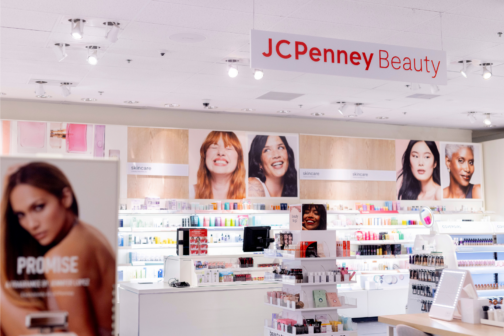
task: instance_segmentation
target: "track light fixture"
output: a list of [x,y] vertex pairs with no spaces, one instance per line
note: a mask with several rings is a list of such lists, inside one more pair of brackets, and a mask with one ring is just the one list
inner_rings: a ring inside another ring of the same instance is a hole
[[67,82],[64,82],[60,83],[60,86],[63,96],[67,97],[68,96],[71,94],[71,87],[72,83]]
[[254,72],[254,77],[257,81],[258,80],[262,79],[264,74],[262,70],[256,69]]
[[339,104],[338,111],[343,117],[345,114],[345,110],[347,106],[345,102],[337,102],[337,104]]
[[97,52],[100,47],[96,46],[87,46],[85,47],[91,51],[91,52],[87,59],[88,63],[92,65],[96,65],[98,62]]
[[116,22],[104,22],[103,24],[107,26],[111,27],[106,36],[107,40],[108,40],[113,43],[114,43],[118,40],[118,36],[120,29],[119,27],[120,23]]
[[466,78],[468,77],[468,71],[472,65],[471,62],[473,61],[469,60],[463,60],[458,62],[458,63],[462,63],[463,66],[461,70],[460,71],[461,75]]
[[44,84],[48,84],[47,83],[46,81],[36,81],[36,82],[38,85],[37,90],[36,92],[37,96],[45,96],[46,94],[46,92],[44,88]]
[[61,43],[55,43],[53,47],[53,51],[56,57],[58,62],[60,62],[65,59],[68,55],[66,52],[66,47],[67,47],[71,46],[69,44]]
[[415,91],[415,90],[419,90],[421,88],[420,84],[416,83],[411,83],[409,86],[410,90]]
[[359,116],[363,114],[364,113],[361,107],[359,107],[363,104],[361,103],[356,103],[355,106],[354,114],[355,116]]
[[[482,75],[484,79],[488,79],[492,77],[492,67],[493,63],[483,63],[479,65],[483,67],[483,71]],[[490,67],[490,70],[488,70],[488,67]]]
[[225,62],[228,63],[228,73],[229,77],[233,78],[237,77],[238,73],[238,69],[236,64],[240,61],[237,59],[226,59]]
[[432,94],[434,94],[440,91],[439,86],[435,85],[431,85],[430,90]]
[[470,112],[468,112],[467,116],[469,121],[470,121],[471,124],[475,124],[476,120],[476,112],[472,111]]
[[71,22],[71,34],[73,38],[78,40],[82,39],[83,35],[83,31],[84,23],[87,21],[80,19],[70,19],[67,21]]
[[485,113],[484,116],[485,114],[485,119],[483,121],[485,125],[490,126],[492,123],[490,115],[490,113]]

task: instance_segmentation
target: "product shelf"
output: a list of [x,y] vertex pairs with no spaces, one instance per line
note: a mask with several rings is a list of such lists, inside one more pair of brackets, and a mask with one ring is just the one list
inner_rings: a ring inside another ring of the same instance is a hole
[[[144,233],[148,232],[153,233],[176,232],[178,228],[183,228],[181,227],[158,228],[152,227],[154,228],[139,228],[123,227],[119,227],[118,230],[119,232],[134,233]],[[192,229],[206,229],[212,231],[238,231],[243,230],[246,226],[235,226],[231,227],[221,226],[217,227],[214,226],[210,227],[186,227]],[[288,230],[288,227],[275,226],[271,226],[271,230]]]
[[283,256],[285,257],[276,257],[285,261],[321,261],[332,260],[336,261],[337,259],[337,257],[328,257],[310,258],[297,258],[289,257]]
[[286,285],[294,287],[302,286],[300,287],[309,286],[319,286],[338,285],[351,284],[355,284],[358,282],[351,280],[353,281],[340,282],[336,282],[316,283],[296,283],[282,282],[278,282],[281,283],[282,285]]
[[421,225],[360,225],[358,226],[334,227],[330,227],[327,229],[336,230],[370,230],[374,229],[381,230],[393,230],[398,229],[402,230],[407,229],[417,229],[430,230],[430,228],[425,227]]
[[433,282],[425,281],[414,279],[410,279],[410,283],[413,284],[428,285],[432,287],[437,287],[437,283]]
[[353,240],[355,241],[350,241],[351,244],[360,245],[377,245],[396,244],[410,244],[414,243],[414,240],[396,240],[398,241],[392,240],[363,240],[361,241],[357,240]]
[[[369,270],[355,271],[356,273],[361,274],[408,274],[408,269],[398,269],[396,270]],[[354,272],[354,270],[350,270],[350,272]]]
[[478,296],[483,297],[493,297],[497,296],[500,297],[504,296],[504,289],[494,289],[490,290],[477,290],[477,292]]
[[131,263],[118,264],[118,267],[130,267],[149,266],[160,266],[164,265],[163,262],[155,261],[134,261]]
[[[293,334],[289,333],[280,331],[269,327],[265,327],[265,331],[264,335],[268,335],[268,336],[272,335],[277,336],[290,336]],[[357,331],[342,331],[338,332],[328,332],[323,334],[323,335],[328,336],[358,336],[358,335]]]
[[500,273],[504,273],[504,267],[459,267],[460,270],[467,270],[472,274],[485,274]]
[[363,255],[356,256],[356,259],[359,260],[364,260],[383,259],[392,259],[390,260],[397,259],[404,259],[408,258],[410,254],[402,254],[400,255],[380,255],[362,256]]
[[222,214],[222,215],[231,214],[284,214],[288,215],[290,210],[119,210],[119,215],[139,215],[137,216],[146,215],[171,215],[169,214],[178,215],[188,215],[209,214],[213,214],[217,215]]
[[410,269],[417,269],[434,270],[441,270],[447,267],[439,266],[429,266],[415,265],[411,264],[409,265]]
[[236,286],[240,286],[261,285],[267,285],[276,284],[269,281],[236,281],[234,282],[228,282],[208,283],[199,283],[198,282],[197,287],[217,287]]
[[356,256],[349,256],[343,257],[339,256],[335,258],[338,260],[344,260],[355,259],[358,257]]
[[[236,272],[249,272],[268,271],[272,271],[273,269],[273,267],[250,267],[246,268],[223,268],[217,270]],[[208,269],[196,269],[195,272],[203,272]]]
[[147,249],[167,249],[176,248],[176,244],[141,244],[143,245],[138,244],[137,245],[127,246],[118,246],[118,249],[123,250],[128,250]]
[[265,303],[265,305],[266,305],[279,308],[286,310],[298,312],[309,312],[316,311],[314,312],[321,311],[335,311],[341,309],[350,309],[357,308],[357,306],[355,305],[351,305],[347,304],[337,307],[332,307],[314,308],[310,308],[294,309],[283,306],[271,304],[269,303]]
[[485,246],[457,246],[455,251],[457,252],[464,253],[469,253],[490,252],[504,252],[504,245],[487,245]]

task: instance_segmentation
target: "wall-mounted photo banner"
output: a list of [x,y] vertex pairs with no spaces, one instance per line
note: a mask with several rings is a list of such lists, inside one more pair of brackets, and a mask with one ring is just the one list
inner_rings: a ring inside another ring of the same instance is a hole
[[439,85],[447,85],[447,60],[445,51],[423,49],[327,38],[256,30],[251,30],[251,68],[279,70],[341,76],[367,78]]
[[55,328],[60,332],[73,335],[113,335],[115,291],[118,207],[118,177],[119,165],[117,160],[60,159],[11,156],[0,159],[0,189],[2,193],[2,222],[0,226],[0,246],[2,258],[0,265],[0,283],[2,295],[0,306],[2,313],[0,328],[5,335],[16,335],[41,334],[49,328]]
[[203,130],[191,130],[189,132],[189,199],[242,199],[246,198],[246,178],[247,156],[244,150],[246,147],[246,132],[221,131]]
[[299,140],[298,135],[248,133],[247,137],[248,139],[248,198],[294,197],[298,197],[299,193],[298,172],[299,168],[299,157],[298,153],[299,145]]
[[395,171],[373,170],[338,169],[301,169],[301,174],[300,179],[305,180],[317,180],[340,181],[395,181]]
[[442,196],[441,179],[440,174],[441,166],[444,166],[444,159],[440,154],[440,146],[439,142],[431,141],[405,140],[396,140],[396,157],[397,185],[397,200],[441,200]]
[[152,163],[148,163],[128,162],[128,175],[140,175],[163,176],[189,176],[189,168],[187,164],[174,164]]
[[441,170],[441,185],[443,189],[443,199],[475,199],[480,200],[484,199],[483,183],[482,144],[468,143],[455,143],[441,142],[442,167]]

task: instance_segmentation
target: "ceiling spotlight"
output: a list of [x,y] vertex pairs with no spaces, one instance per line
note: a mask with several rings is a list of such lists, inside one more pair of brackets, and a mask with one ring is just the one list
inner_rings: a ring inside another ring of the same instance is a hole
[[[483,63],[479,65],[482,66],[483,66],[483,74],[482,74],[484,79],[488,79],[492,77],[492,67],[493,63]],[[488,65],[490,68],[490,70],[487,69]]]
[[338,112],[342,115],[344,116],[345,114],[345,110],[347,106],[345,102],[338,102],[336,103],[341,105],[338,108]]
[[217,106],[209,105],[204,108],[208,109],[216,109],[219,107]]
[[229,65],[228,68],[228,73],[229,77],[233,78],[237,77],[238,73],[238,70],[236,66],[234,65]]
[[116,22],[104,22],[103,24],[111,27],[106,36],[106,39],[113,43],[114,43],[118,40],[118,36],[120,29],[119,27],[120,23]]
[[69,19],[69,22],[71,22],[71,34],[73,38],[78,40],[82,39],[83,35],[83,29],[84,23],[87,21],[80,19]]
[[240,111],[247,112],[251,112],[255,111],[255,109],[249,108],[245,108]]
[[98,100],[94,98],[93,98],[83,98],[80,100],[87,102],[93,102]]
[[138,101],[133,101],[129,100],[131,101],[124,101],[124,103],[129,104],[137,104],[140,102]]
[[91,50],[91,54],[89,55],[87,59],[88,63],[92,65],[96,65],[98,62],[97,52],[100,47],[96,46],[86,46],[87,49]]
[[472,60],[463,60],[458,62],[463,64],[463,68],[460,71],[461,75],[466,78],[468,77],[468,71],[471,66],[472,66],[471,61]]
[[173,108],[181,106],[178,104],[172,103],[170,104],[165,104],[164,106],[169,108]]
[[318,116],[316,117],[320,116],[324,116],[326,114],[322,113],[314,112],[316,113],[311,113],[312,116]]
[[476,120],[476,115],[475,117],[476,112],[472,111],[467,113],[469,114],[467,115],[468,119],[469,120],[471,124],[475,124]]
[[37,97],[41,96],[46,96],[46,92],[44,88],[44,84],[48,84],[47,83],[46,81],[36,81],[37,85],[38,83],[37,91],[35,91]]
[[363,114],[364,113],[360,106],[363,104],[361,103],[356,103],[355,106],[354,114],[355,116],[359,116]]
[[254,72],[254,77],[257,81],[258,80],[262,79],[264,74],[262,70],[260,70],[256,69]]
[[432,94],[434,94],[440,91],[439,87],[436,85],[431,85],[430,90]]
[[238,69],[236,65],[239,61],[238,59],[226,59],[225,62],[229,64],[228,67],[228,73],[229,77],[234,78],[238,75]]
[[68,55],[66,52],[66,47],[67,47],[71,46],[69,44],[61,43],[56,43],[53,47],[53,51],[56,57],[58,62],[59,62],[66,58]]
[[62,94],[66,97],[70,95],[71,93],[70,87],[72,84],[73,83],[64,82],[60,84],[60,87],[62,91]]
[[283,114],[287,114],[291,112],[288,110],[280,110],[278,111],[276,112],[278,113]]
[[483,114],[485,115],[485,119],[483,121],[485,125],[490,126],[492,123],[490,116],[490,114],[488,113]]

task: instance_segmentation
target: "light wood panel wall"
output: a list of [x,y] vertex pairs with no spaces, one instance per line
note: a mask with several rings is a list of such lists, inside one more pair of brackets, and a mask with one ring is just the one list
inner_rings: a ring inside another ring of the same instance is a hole
[[[162,163],[177,164],[188,164],[188,141],[189,137],[188,130],[175,129],[129,127],[127,140],[128,144],[128,162]],[[188,177],[168,176],[128,175],[127,180],[127,198],[143,198],[147,196],[157,196],[161,198],[172,198],[187,199],[189,196],[189,182]]]
[[[395,170],[395,140],[387,140],[320,136],[300,135],[300,169],[351,169],[374,170]],[[356,200],[391,200],[396,199],[396,183],[379,181],[338,181],[300,180],[300,199]]]

